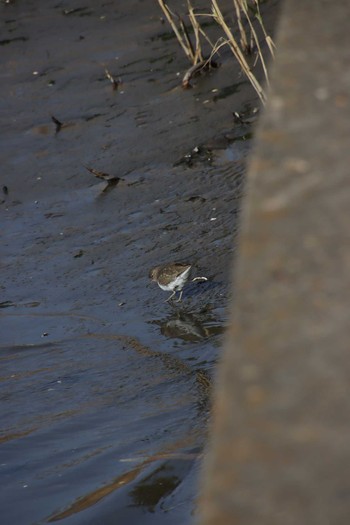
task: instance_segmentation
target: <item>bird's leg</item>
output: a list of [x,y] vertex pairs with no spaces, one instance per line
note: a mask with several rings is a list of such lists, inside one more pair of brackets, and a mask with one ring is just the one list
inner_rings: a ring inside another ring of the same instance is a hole
[[165,302],[171,301],[169,300],[173,298],[172,297],[176,294],[176,290],[175,289]]
[[179,297],[176,302],[181,302],[183,292],[181,289]]

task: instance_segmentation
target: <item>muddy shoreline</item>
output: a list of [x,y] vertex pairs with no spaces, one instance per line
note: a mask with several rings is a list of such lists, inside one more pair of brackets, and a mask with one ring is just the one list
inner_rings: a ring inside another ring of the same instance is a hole
[[[4,488],[0,499],[4,524],[60,522],[72,524],[114,523],[116,517],[138,523],[186,524],[193,521],[198,477],[209,414],[211,384],[227,318],[228,290],[247,157],[251,149],[258,99],[228,53],[222,52],[219,67],[194,80],[192,89],[182,90],[181,77],[188,66],[155,3],[134,0],[122,6],[113,1],[97,6],[92,2],[15,2],[1,5],[3,66],[1,74],[2,193],[0,210],[2,218],[1,346],[2,374],[0,393],[4,408],[0,452]],[[208,276],[208,282],[188,285],[180,306],[164,304],[164,292],[147,280],[149,267],[171,260],[190,260],[199,274]],[[266,7],[267,23],[273,24],[276,1]],[[119,81],[115,90],[105,73],[105,68]],[[94,175],[91,170],[115,179],[112,184]],[[238,122],[233,113],[240,113],[246,120]]]

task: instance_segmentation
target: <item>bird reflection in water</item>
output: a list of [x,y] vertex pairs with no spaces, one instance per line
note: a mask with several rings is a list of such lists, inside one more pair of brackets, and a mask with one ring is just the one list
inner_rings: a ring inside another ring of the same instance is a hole
[[169,338],[179,338],[185,341],[196,342],[224,332],[224,326],[216,321],[211,315],[201,313],[196,314],[182,310],[178,310],[166,319],[153,321],[154,324],[158,324],[163,335]]

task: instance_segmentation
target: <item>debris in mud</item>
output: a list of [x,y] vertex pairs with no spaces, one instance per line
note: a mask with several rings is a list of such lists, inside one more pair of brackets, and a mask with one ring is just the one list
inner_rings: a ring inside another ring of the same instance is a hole
[[244,121],[241,115],[237,112],[233,112],[232,114],[233,114],[234,121],[235,123],[244,124]]
[[178,229],[178,226],[173,224],[169,224],[165,226],[161,229],[163,230],[166,231],[173,231]]
[[106,67],[105,69],[105,73],[107,78],[112,84],[113,91],[115,91],[119,88],[118,87],[122,82],[120,78],[116,79],[113,76]]
[[0,303],[0,308],[6,308],[14,306],[16,306],[16,304],[11,301],[4,301]]
[[198,202],[202,203],[206,202],[206,198],[203,197],[199,195],[196,195],[189,197],[185,199],[185,202],[191,202],[193,203]]
[[102,180],[107,183],[103,190],[102,189],[102,193],[105,193],[109,191],[114,187],[121,181],[125,179],[123,179],[117,176],[112,176],[106,173],[96,170],[93,168],[84,165],[85,169],[86,169],[96,177]]
[[128,183],[127,186],[136,186],[142,184],[145,180],[144,176],[139,179]]
[[[39,70],[35,70],[31,72],[33,76],[44,77],[50,74],[51,75],[52,75],[63,70],[64,68],[60,66],[55,66],[51,65],[47,67]],[[50,80],[47,82],[55,82],[54,80]]]
[[116,176],[112,176],[108,174],[94,169],[84,165],[84,166],[87,170],[98,178],[105,181],[105,182],[112,183],[116,183],[120,181],[122,179],[121,178]]
[[62,14],[66,16],[73,15],[80,13],[79,17],[80,16],[82,16],[91,14],[91,12],[87,12],[88,7],[77,7],[79,8],[64,9],[62,10]]
[[0,303],[0,308],[4,308],[22,306],[28,308],[34,308],[40,305],[41,303],[38,301],[33,301],[26,303],[15,303],[11,301],[4,301]]
[[84,255],[84,251],[80,249],[79,251],[75,253],[73,257],[75,258],[79,258],[83,256]]
[[[239,113],[235,112],[232,113],[236,124],[233,128],[223,132],[204,143],[193,148],[190,152],[186,154],[174,163],[174,167],[185,165],[191,168],[201,163],[209,165],[212,165],[213,161],[217,154],[217,150],[226,150],[232,143],[240,141],[246,141],[251,139],[253,135],[252,131],[249,130],[249,126],[253,124],[258,119],[258,108],[248,108]],[[247,126],[246,130],[243,134],[241,126]]]
[[192,88],[191,82],[192,78],[204,72],[206,72],[213,68],[217,68],[218,64],[212,60],[208,59],[207,60],[203,60],[191,66],[186,72],[182,80],[182,88],[187,89]]
[[56,116],[51,116],[51,120],[52,120],[56,127],[55,128],[55,132],[58,133],[61,129],[63,125],[64,124],[55,117]]
[[5,198],[1,200],[0,199],[0,204],[2,204],[6,202],[6,199],[8,195],[9,191],[8,192],[8,187],[5,185],[2,186],[2,191],[5,196]]
[[38,307],[41,303],[38,301],[32,301],[27,303],[23,303],[21,304],[25,307],[32,308]]
[[0,45],[7,45],[13,42],[19,41],[24,42],[28,41],[28,37],[13,37],[15,38],[0,40]]
[[48,212],[44,214],[44,217],[48,219],[62,217],[65,215],[63,213],[55,212]]
[[235,138],[235,141],[247,141],[252,139],[253,138],[253,134],[251,133],[246,133],[244,134],[239,136]]
[[249,125],[255,122],[256,121],[258,117],[258,113],[259,109],[254,107],[252,111],[236,112],[232,113],[234,121],[237,124],[245,125]]
[[199,163],[203,163],[211,165],[212,161],[212,151],[204,146],[205,147],[200,147],[196,146],[192,151],[186,154],[182,157],[176,162],[174,164],[174,168],[181,165],[185,165],[189,167],[192,167]]
[[106,115],[103,113],[95,113],[90,115],[84,116],[82,117],[84,121],[88,122],[97,118]]

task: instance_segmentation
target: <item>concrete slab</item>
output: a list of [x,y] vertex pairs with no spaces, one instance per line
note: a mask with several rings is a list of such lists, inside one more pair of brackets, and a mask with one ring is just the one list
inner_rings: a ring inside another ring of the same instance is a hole
[[349,347],[350,259],[349,228],[350,191],[349,180],[350,152],[350,35],[349,28],[350,6],[348,2],[287,0],[283,6],[277,41],[278,52],[272,75],[272,88],[258,134],[255,153],[248,175],[247,194],[243,207],[240,249],[235,271],[232,324],[217,379],[211,437],[204,475],[200,524],[205,525],[238,524],[329,525],[350,523],[350,434],[349,401],[350,366]]

